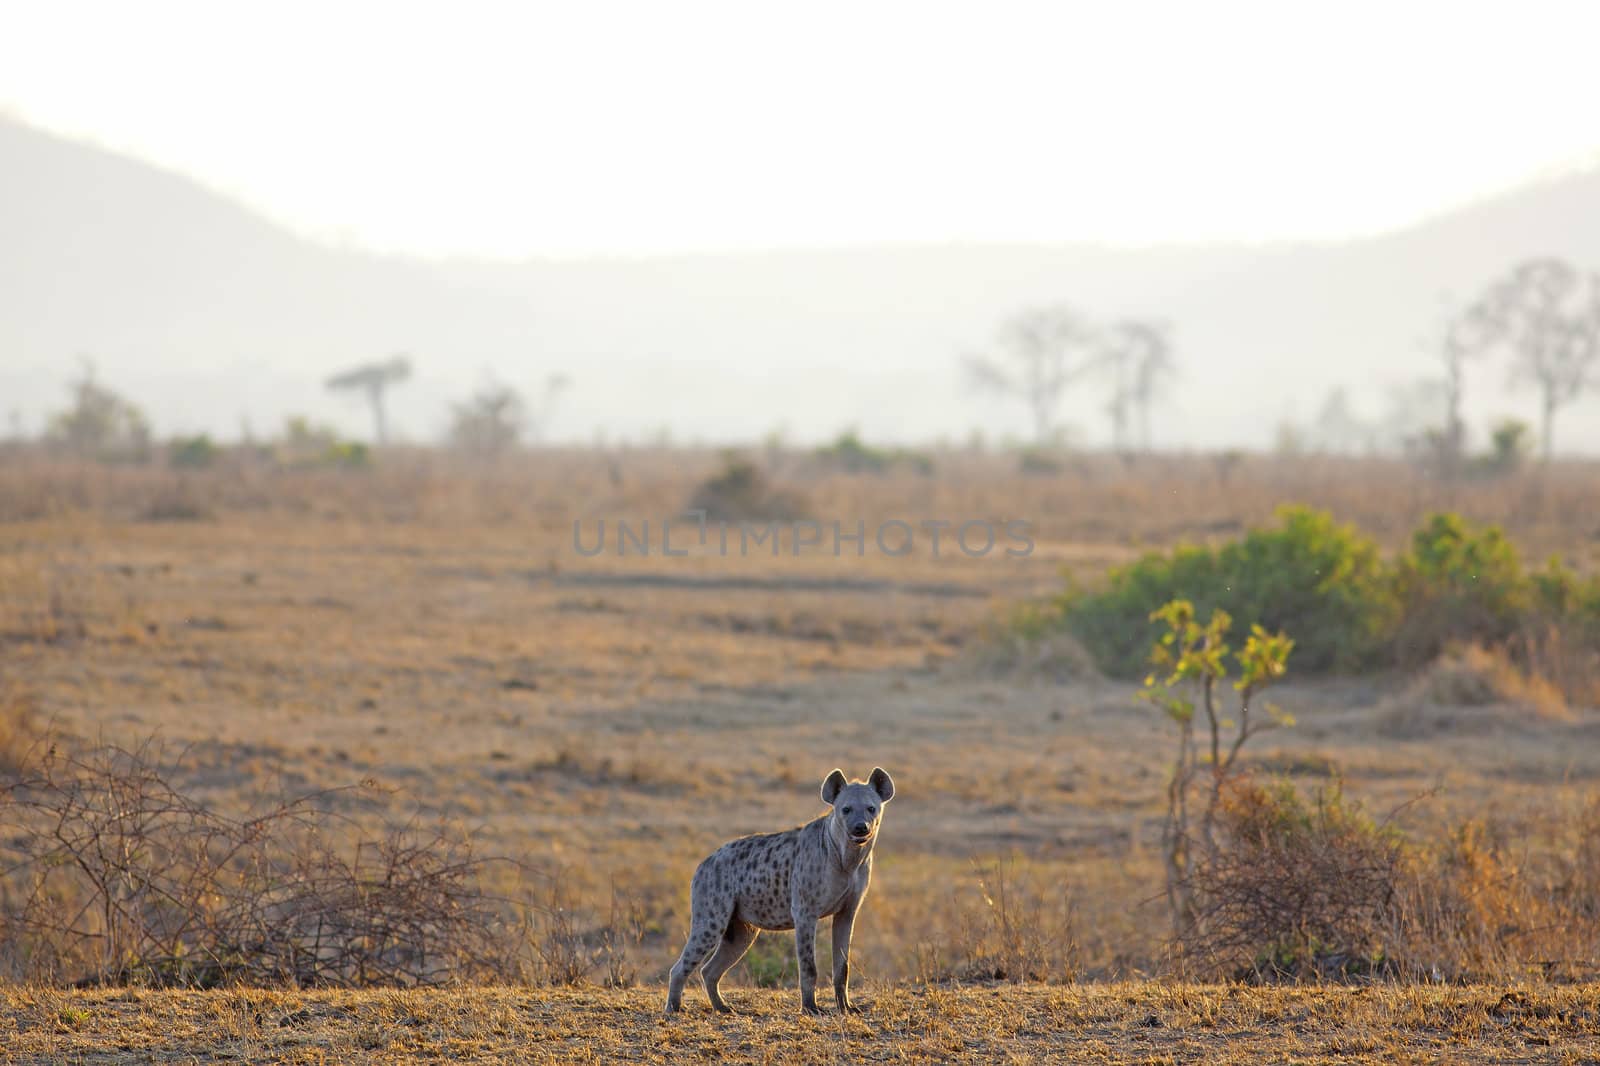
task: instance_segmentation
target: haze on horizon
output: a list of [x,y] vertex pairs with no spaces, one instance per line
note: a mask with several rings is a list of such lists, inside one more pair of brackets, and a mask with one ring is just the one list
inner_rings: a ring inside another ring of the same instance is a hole
[[[1524,257],[1561,256],[1583,271],[1600,270],[1600,67],[1591,61],[1600,8],[1580,3],[1295,6],[1265,3],[764,5],[722,2],[424,6],[419,4],[22,3],[0,0],[0,414],[33,431],[59,409],[83,353],[166,434],[272,432],[301,414],[361,439],[375,434],[361,402],[323,389],[329,373],[409,351],[417,376],[393,396],[397,439],[442,440],[458,403],[491,379],[536,396],[553,374],[572,378],[543,439],[750,443],[778,431],[795,443],[829,440],[849,426],[875,442],[1024,440],[1027,411],[1012,396],[976,395],[961,363],[1021,308],[1065,302],[1102,326],[1132,318],[1172,323],[1178,374],[1158,408],[1156,448],[1271,448],[1283,426],[1306,427],[1338,389],[1393,448],[1436,413],[1440,322]],[[1477,448],[1502,418],[1538,421],[1538,396],[1513,384],[1503,358],[1470,368],[1465,410]],[[1056,427],[1074,444],[1098,448],[1114,438],[1104,380],[1068,389]],[[1558,450],[1600,451],[1599,388],[1561,414]]]
[[1600,8],[1583,4],[1358,3],[1324,7],[1248,2],[1213,4],[816,4],[795,8],[733,2],[456,5],[292,2],[252,8],[182,0],[132,4],[70,1],[0,5],[0,108],[25,121],[175,169],[323,242],[421,255],[499,257],[625,255],[869,244],[1000,241],[1121,243],[1334,240],[1389,230],[1560,167],[1592,163],[1600,146],[1592,42],[1600,36]]

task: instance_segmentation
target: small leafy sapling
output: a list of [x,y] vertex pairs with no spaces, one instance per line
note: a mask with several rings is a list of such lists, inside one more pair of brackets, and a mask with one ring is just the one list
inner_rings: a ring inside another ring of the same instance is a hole
[[[1195,911],[1189,888],[1197,862],[1212,860],[1216,852],[1215,827],[1224,787],[1235,772],[1240,751],[1253,736],[1270,729],[1294,724],[1292,718],[1273,703],[1263,702],[1257,714],[1252,703],[1257,694],[1283,676],[1294,641],[1281,632],[1272,635],[1259,625],[1253,625],[1243,647],[1231,656],[1239,674],[1231,683],[1237,694],[1236,716],[1226,717],[1219,689],[1229,676],[1231,616],[1215,609],[1207,623],[1199,623],[1193,603],[1177,598],[1151,613],[1150,619],[1168,627],[1151,651],[1152,670],[1139,697],[1159,706],[1179,727],[1178,753],[1167,788],[1168,807],[1163,830],[1163,854],[1167,877],[1167,894],[1176,933],[1192,927]],[[1210,768],[1197,828],[1192,824],[1191,795],[1204,768]]]

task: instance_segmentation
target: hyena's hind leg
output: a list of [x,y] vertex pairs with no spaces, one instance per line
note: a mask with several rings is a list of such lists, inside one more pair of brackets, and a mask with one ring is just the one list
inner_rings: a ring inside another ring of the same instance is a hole
[[681,1009],[681,995],[686,978],[698,968],[721,944],[732,918],[733,900],[704,900],[696,885],[691,888],[691,928],[684,948],[670,972],[668,996],[666,1006],[667,1012],[675,1012]]
[[735,918],[730,923],[724,934],[720,945],[710,960],[706,962],[701,972],[702,980],[710,1002],[717,1011],[729,1014],[732,1010],[721,997],[718,988],[719,979],[741,959],[758,936],[757,927]]

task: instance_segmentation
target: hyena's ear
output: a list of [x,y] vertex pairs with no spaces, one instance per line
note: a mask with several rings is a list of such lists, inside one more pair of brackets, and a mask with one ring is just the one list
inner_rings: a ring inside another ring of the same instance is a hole
[[887,803],[893,798],[895,791],[895,786],[889,774],[880,767],[875,767],[869,777],[868,783],[878,795],[883,803]]
[[846,786],[847,780],[842,770],[835,768],[824,781],[821,788],[821,798],[827,804],[832,805],[842,789]]

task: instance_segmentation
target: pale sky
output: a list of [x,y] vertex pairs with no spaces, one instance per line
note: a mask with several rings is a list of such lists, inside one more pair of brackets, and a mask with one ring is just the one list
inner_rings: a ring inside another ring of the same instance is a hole
[[1386,229],[1557,168],[1592,162],[1600,145],[1600,3],[946,3],[566,2],[548,4],[120,2],[0,0],[0,108],[15,117],[183,170],[308,235],[384,250],[502,256],[613,254],[887,242],[1335,238]]

